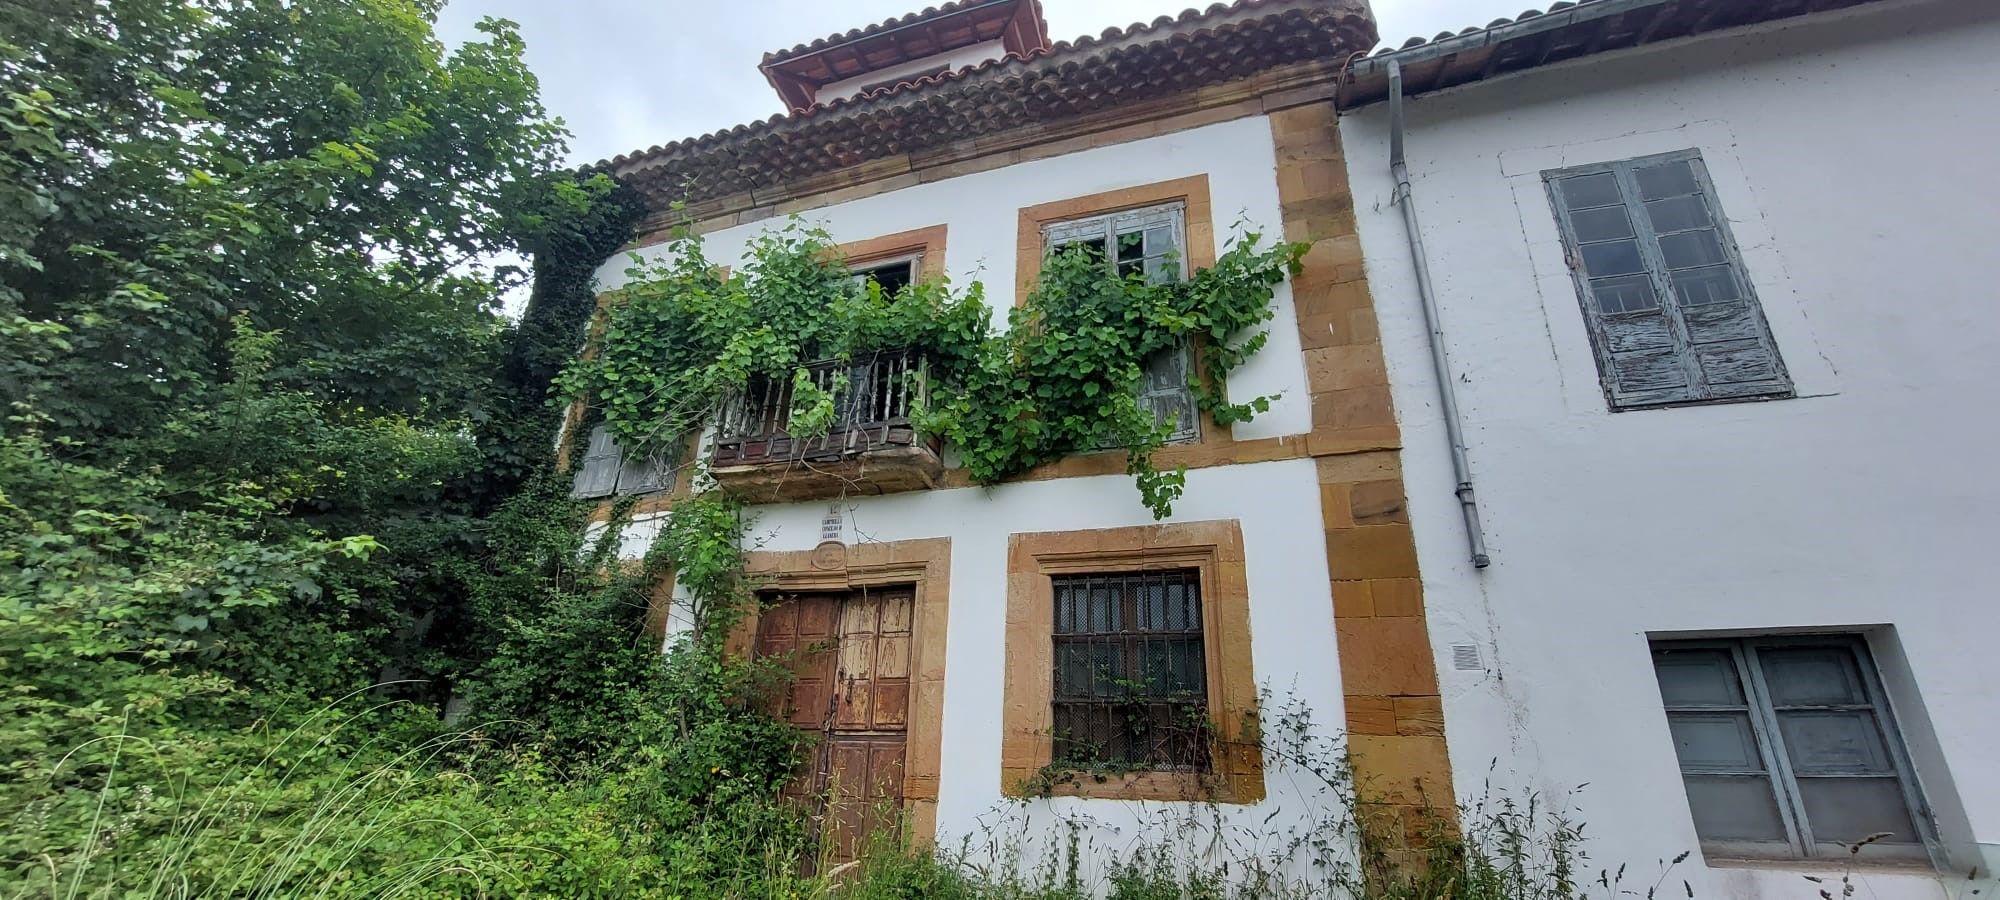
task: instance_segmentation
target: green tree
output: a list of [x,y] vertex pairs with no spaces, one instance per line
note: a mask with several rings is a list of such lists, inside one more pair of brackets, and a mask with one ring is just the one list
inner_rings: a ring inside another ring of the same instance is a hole
[[[271,541],[370,533],[386,548],[374,565],[345,569],[312,603],[342,598],[341,628],[379,637],[369,649],[397,660],[393,674],[450,674],[474,651],[463,573],[484,551],[479,519],[549,459],[548,382],[589,316],[589,271],[623,236],[632,211],[608,178],[557,172],[565,132],[543,112],[513,24],[487,20],[480,38],[449,51],[432,34],[440,0],[0,0],[0,413],[50,435],[39,447],[51,460],[160,478],[167,502],[194,509],[223,487],[248,484],[271,503],[257,521]],[[488,262],[506,252],[529,256],[546,272],[519,327],[500,314],[499,300],[525,273]]]
[[560,125],[545,116],[512,23],[483,22],[484,38],[447,53],[430,31],[438,0],[55,0],[0,3],[0,176],[0,341],[0,401],[29,403],[72,436],[143,434],[226,379],[229,319],[240,311],[257,329],[282,331],[271,376],[353,410],[400,412],[429,422],[463,417],[473,410],[500,346],[496,300],[519,273],[493,272],[481,260],[518,246],[510,226],[522,199],[539,191],[563,147]]
[[[365,690],[383,676],[454,676],[501,637],[469,626],[468,603],[510,608],[551,589],[533,576],[495,592],[489,515],[528,473],[550,467],[548,380],[582,334],[596,261],[623,240],[630,213],[608,178],[558,171],[564,133],[542,110],[513,25],[488,21],[480,38],[450,51],[433,36],[437,0],[0,0],[0,676],[9,687],[0,701],[0,806],[23,811],[6,829],[0,873],[49,875],[117,868],[118,853],[181,852],[150,840],[185,826],[228,772],[228,797],[264,799],[200,821],[274,823],[323,800],[344,778],[330,762],[292,758],[297,780],[260,762],[282,731],[327,698]],[[543,275],[520,327],[501,314],[498,301],[525,273],[488,262],[506,251],[533,257]],[[380,715],[363,711],[350,751],[361,767],[382,763]],[[230,875],[221,857],[159,870],[200,880]],[[191,801],[168,815],[143,797]],[[555,503],[551,517],[574,526],[576,509]],[[434,708],[401,718],[435,729]]]

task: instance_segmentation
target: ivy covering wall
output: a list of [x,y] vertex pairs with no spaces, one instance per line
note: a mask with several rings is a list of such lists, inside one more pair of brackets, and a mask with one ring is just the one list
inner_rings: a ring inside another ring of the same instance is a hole
[[1072,453],[1123,447],[1143,504],[1164,519],[1185,488],[1185,471],[1159,471],[1151,457],[1175,429],[1138,403],[1137,389],[1147,357],[1191,341],[1200,361],[1188,380],[1199,409],[1225,428],[1267,410],[1272,397],[1229,399],[1228,376],[1266,344],[1273,292],[1305,250],[1301,245],[1265,242],[1254,232],[1232,242],[1214,264],[1182,279],[1153,283],[1139,275],[1119,276],[1081,247],[1051,255],[1025,303],[1009,311],[1007,328],[995,331],[981,283],[960,287],[932,278],[888,294],[876,283],[852,278],[827,233],[795,221],[753,237],[744,263],[726,277],[696,236],[675,238],[661,261],[635,264],[610,308],[594,356],[577,361],[560,379],[564,397],[594,403],[619,441],[632,453],[677,452],[686,434],[705,425],[725,398],[757,376],[793,383],[792,426],[800,432],[826,427],[831,399],[804,378],[803,363],[889,349],[916,349],[928,359],[928,401],[911,415],[919,429],[945,439],[975,483],[995,484]]

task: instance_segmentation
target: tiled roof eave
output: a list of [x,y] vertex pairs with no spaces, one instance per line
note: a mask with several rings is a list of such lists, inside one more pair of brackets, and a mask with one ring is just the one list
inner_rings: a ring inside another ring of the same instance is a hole
[[959,91],[964,85],[1003,75],[1025,74],[1039,64],[1060,65],[1097,58],[1120,48],[1165,41],[1180,36],[1203,35],[1250,22],[1266,21],[1287,13],[1303,13],[1316,21],[1339,20],[1351,29],[1357,19],[1367,37],[1361,47],[1373,45],[1373,23],[1365,6],[1351,0],[1238,0],[1228,5],[1217,3],[1202,11],[1188,9],[1176,17],[1161,16],[1150,23],[1108,29],[1098,36],[1056,43],[1045,50],[1008,55],[942,74],[902,82],[861,95],[675,142],[598,162],[586,168],[628,174],[675,159],[717,150],[771,132],[797,127],[812,120],[839,116],[891,100],[909,100],[913,95],[942,90]]
[[997,0],[955,0],[891,19],[797,45],[788,49],[765,53],[759,68],[768,68],[804,56],[926,21],[941,19],[964,11],[995,4]]
[[1374,41],[1373,22],[1359,5],[1251,0],[1229,9],[1255,8],[1260,14],[1205,20],[1193,25],[1162,20],[1141,39],[1095,42],[1089,52],[1055,52],[983,67],[927,89],[892,91],[865,100],[775,119],[623,160],[611,170],[654,199],[656,207],[676,198],[692,204],[733,196],[748,204],[785,193],[785,187],[845,172],[865,181],[872,161],[914,155],[1050,123],[1251,77],[1283,66],[1337,60]]
[[1406,95],[1447,89],[1572,60],[1810,14],[1819,14],[1881,0],[1577,0],[1559,0],[1544,11],[1530,8],[1514,18],[1495,19],[1486,26],[1439,34],[1432,39],[1412,38],[1395,47],[1384,46],[1350,64],[1350,82],[1342,94],[1344,107],[1359,107],[1386,98],[1388,64],[1393,60],[1403,69]]

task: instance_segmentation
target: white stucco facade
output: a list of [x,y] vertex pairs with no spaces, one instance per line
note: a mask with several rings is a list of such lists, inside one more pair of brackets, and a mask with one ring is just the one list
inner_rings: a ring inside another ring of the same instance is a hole
[[[1342,138],[1405,445],[1405,471],[1460,798],[1476,797],[1490,767],[1503,789],[1535,789],[1575,810],[1596,863],[1650,875],[1655,860],[1695,851],[1672,875],[1706,897],[1812,897],[1826,865],[1704,863],[1647,649],[1649,638],[1826,630],[1866,634],[1951,868],[2000,863],[2000,707],[1991,661],[2000,622],[1984,569],[2000,527],[2000,490],[1989,475],[2000,428],[1989,392],[2000,375],[2000,323],[1989,266],[2000,221],[2000,176],[1990,163],[2000,135],[2000,26],[1990,3],[1889,3],[1560,65],[1409,101],[1408,159],[1493,562],[1484,572],[1470,567],[1410,254],[1387,168],[1388,108],[1380,104],[1344,114]],[[1701,151],[1798,396],[1778,401],[1609,412],[1541,172],[1691,148]],[[1861,871],[1861,897],[1945,897],[1950,884],[1922,874]],[[1453,669],[1453,645],[1478,647],[1482,669]]]
[[[1115,859],[1195,804],[1063,797],[1016,803],[1003,798],[1001,752],[1009,536],[1016,533],[1081,530],[1153,524],[1129,476],[1120,474],[755,507],[747,541],[761,551],[810,550],[820,543],[829,507],[839,512],[844,543],[951,539],[950,587],[937,826],[940,844],[956,847],[962,838],[1002,855],[1018,852],[1026,865],[1068,841],[1067,822],[1079,823],[1087,867]],[[1268,243],[1282,233],[1271,124],[1259,115],[1120,145],[1103,147],[911,187],[812,210],[799,216],[843,244],[942,224],[948,229],[944,272],[959,290],[980,281],[1001,328],[1013,299],[1021,208],[1197,175],[1207,176],[1218,253],[1244,231],[1259,231]],[[1253,664],[1257,682],[1280,701],[1298,701],[1314,711],[1318,738],[1338,740],[1342,697],[1314,463],[1304,458],[1193,469],[1170,522],[1233,520],[1241,527],[1247,560]],[[1303,436],[1313,425],[1289,287],[1276,289],[1269,343],[1229,380],[1233,399],[1276,395],[1270,410],[1234,428],[1235,439]],[[1220,806],[1217,823],[1247,836],[1239,852],[1280,847],[1289,827],[1327,812],[1332,800],[1267,760],[1266,797],[1258,803]],[[741,270],[750,239],[787,221],[779,217],[703,235],[708,259]],[[657,518],[633,522],[623,534],[621,553],[641,555],[660,525]],[[623,285],[630,259],[620,255],[597,272],[600,290]],[[657,244],[636,253],[649,259],[668,251]],[[676,610],[673,627],[686,628],[685,616]]]
[[[1471,567],[1408,244],[1388,172],[1388,113],[1380,104],[1343,113],[1339,137],[1400,430],[1402,486],[1415,539],[1457,800],[1540,797],[1585,825],[1592,871],[1628,866],[1627,882],[1651,883],[1657,861],[1691,853],[1667,876],[1703,897],[1813,897],[1806,874],[1839,876],[1834,862],[1730,862],[1702,855],[1648,647],[1656,639],[1836,632],[1863,635],[1876,663],[1949,872],[2000,864],[2000,700],[1987,669],[2000,615],[1978,579],[2000,519],[2000,489],[1987,474],[2000,429],[1984,391],[2000,377],[2000,326],[1985,265],[2000,221],[2000,177],[1989,163],[2000,129],[2000,11],[1979,2],[1903,0],[1558,64],[1409,101],[1408,155],[1493,565]],[[761,550],[813,550],[834,512],[843,543],[951,539],[937,824],[940,842],[1034,858],[1069,839],[1055,819],[1074,821],[1098,862],[1160,834],[1192,804],[1060,798],[1009,804],[1001,785],[1009,535],[1150,524],[1129,476],[1104,475],[756,507],[749,539]],[[1684,150],[1698,150],[1794,390],[1785,400],[1610,412],[1542,172]],[[1253,113],[1237,119],[908,186],[810,210],[799,217],[844,244],[943,225],[945,274],[960,290],[979,281],[1000,328],[1013,299],[1023,208],[1199,175],[1207,177],[1218,253],[1235,235],[1283,233],[1273,120]],[[1310,707],[1316,736],[1337,741],[1348,716],[1330,580],[1375,578],[1329,570],[1329,522],[1314,458],[1197,467],[1171,521],[1234,520],[1245,542],[1253,671],[1275,700]],[[1278,287],[1268,345],[1230,379],[1232,399],[1277,395],[1271,410],[1232,430],[1235,440],[1304,440],[1316,421],[1291,288]],[[1268,757],[1263,800],[1218,808],[1208,826],[1269,843],[1324,812],[1330,798]],[[1956,896],[1952,879],[1908,866],[1857,871],[1861,896],[1914,899]],[[784,218],[705,233],[708,259],[742,270],[749,241]],[[664,519],[652,515],[627,526],[620,553],[642,554]],[[623,255],[598,270],[602,290],[625,282]]]

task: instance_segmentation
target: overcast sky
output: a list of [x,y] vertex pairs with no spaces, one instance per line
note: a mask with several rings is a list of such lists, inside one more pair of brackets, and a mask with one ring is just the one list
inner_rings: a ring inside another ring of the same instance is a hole
[[[585,163],[767,117],[783,110],[779,99],[755,68],[764,53],[918,11],[938,0],[539,0],[450,0],[439,23],[440,36],[451,45],[476,35],[472,25],[488,15],[518,22],[527,43],[527,61],[540,79],[543,103],[571,130],[571,163]],[[1398,45],[1408,36],[1460,30],[1547,3],[1536,0],[1376,0],[1373,4],[1385,41]],[[1052,39],[1063,40],[1182,12],[1189,0],[1042,0]]]

